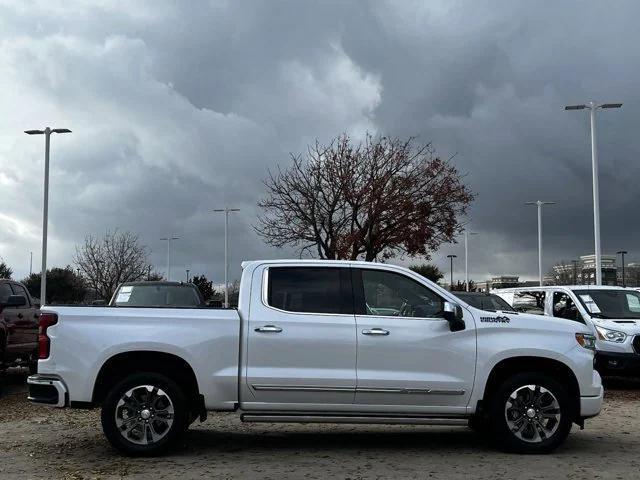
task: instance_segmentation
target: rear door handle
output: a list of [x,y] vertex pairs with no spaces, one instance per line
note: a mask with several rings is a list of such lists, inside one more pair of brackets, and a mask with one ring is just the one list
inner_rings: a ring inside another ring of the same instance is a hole
[[279,327],[272,325],[266,325],[261,327],[255,328],[256,333],[257,332],[266,333],[278,333],[282,332],[283,329]]
[[374,335],[385,336],[389,335],[390,332],[387,330],[379,328],[374,328],[372,329],[366,329],[362,330],[362,334],[365,335]]

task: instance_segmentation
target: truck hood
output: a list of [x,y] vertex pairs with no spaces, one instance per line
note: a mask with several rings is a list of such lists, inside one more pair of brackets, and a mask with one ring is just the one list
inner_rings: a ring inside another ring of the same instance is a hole
[[610,319],[590,318],[594,325],[601,326],[608,329],[617,330],[632,335],[636,334],[640,334],[640,320],[632,319]]

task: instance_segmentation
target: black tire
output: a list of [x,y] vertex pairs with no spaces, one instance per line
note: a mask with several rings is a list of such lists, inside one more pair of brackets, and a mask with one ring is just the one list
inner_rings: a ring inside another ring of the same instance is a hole
[[[550,453],[565,441],[571,429],[575,413],[566,388],[559,381],[545,374],[531,372],[513,375],[504,381],[489,400],[489,417],[492,437],[502,449],[511,452],[531,454]],[[513,426],[523,425],[515,434],[508,425],[507,414]],[[511,403],[510,396],[518,392],[516,400]],[[530,384],[539,388],[532,390]],[[532,399],[529,404],[523,399]],[[543,413],[548,414],[547,418],[542,417]],[[539,400],[535,401],[536,392]],[[559,419],[555,416],[559,411]],[[535,414],[533,418],[528,417]]]
[[[160,374],[152,372],[141,372],[130,375],[115,385],[109,392],[102,406],[101,418],[104,434],[114,447],[127,455],[134,456],[154,456],[162,453],[188,428],[189,413],[188,402],[183,391],[172,379]],[[149,412],[154,415],[154,407],[158,408],[158,417],[145,420],[136,419],[129,415],[129,411],[135,414],[141,411],[134,409],[143,407]],[[126,439],[125,434],[121,432],[116,419],[117,414],[121,417],[126,416],[125,421],[136,425],[130,431]],[[119,406],[120,402],[128,392],[133,390],[133,394],[127,397],[128,402]],[[145,391],[150,391],[142,386],[148,386],[152,387],[151,397],[145,397]],[[160,438],[149,441],[149,437],[153,436],[151,432],[155,434],[161,434]],[[168,412],[168,404],[173,411],[170,418]],[[150,405],[145,404],[150,399]]]

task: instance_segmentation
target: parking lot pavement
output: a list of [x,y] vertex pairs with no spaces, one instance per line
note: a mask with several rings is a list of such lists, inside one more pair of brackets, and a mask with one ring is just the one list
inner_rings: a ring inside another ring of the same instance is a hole
[[192,427],[175,450],[165,457],[146,459],[122,457],[111,448],[102,435],[98,411],[59,410],[31,405],[25,400],[26,390],[23,385],[11,385],[0,402],[0,479],[46,478],[50,479],[121,478],[250,478],[360,479],[367,478],[441,478],[508,479],[543,478],[640,479],[640,414],[640,384],[611,384],[614,389],[607,391],[604,412],[598,417],[589,421],[584,431],[575,428],[566,443],[551,456],[522,456],[505,454],[491,449],[482,438],[466,428],[407,426],[290,425],[244,424],[233,414],[212,414],[206,422]]

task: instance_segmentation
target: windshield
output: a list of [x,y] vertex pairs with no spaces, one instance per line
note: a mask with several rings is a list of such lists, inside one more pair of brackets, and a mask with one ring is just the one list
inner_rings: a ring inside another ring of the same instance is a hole
[[640,293],[622,289],[620,290],[578,290],[574,291],[583,306],[590,314],[593,318],[614,319],[640,319]]
[[201,300],[194,287],[187,285],[164,285],[151,284],[147,285],[125,285],[120,288],[113,304],[119,306],[154,307],[197,307],[202,306]]
[[471,306],[484,310],[491,311],[506,311],[511,312],[515,311],[505,300],[498,296],[493,294],[488,295],[459,295],[460,298]]

